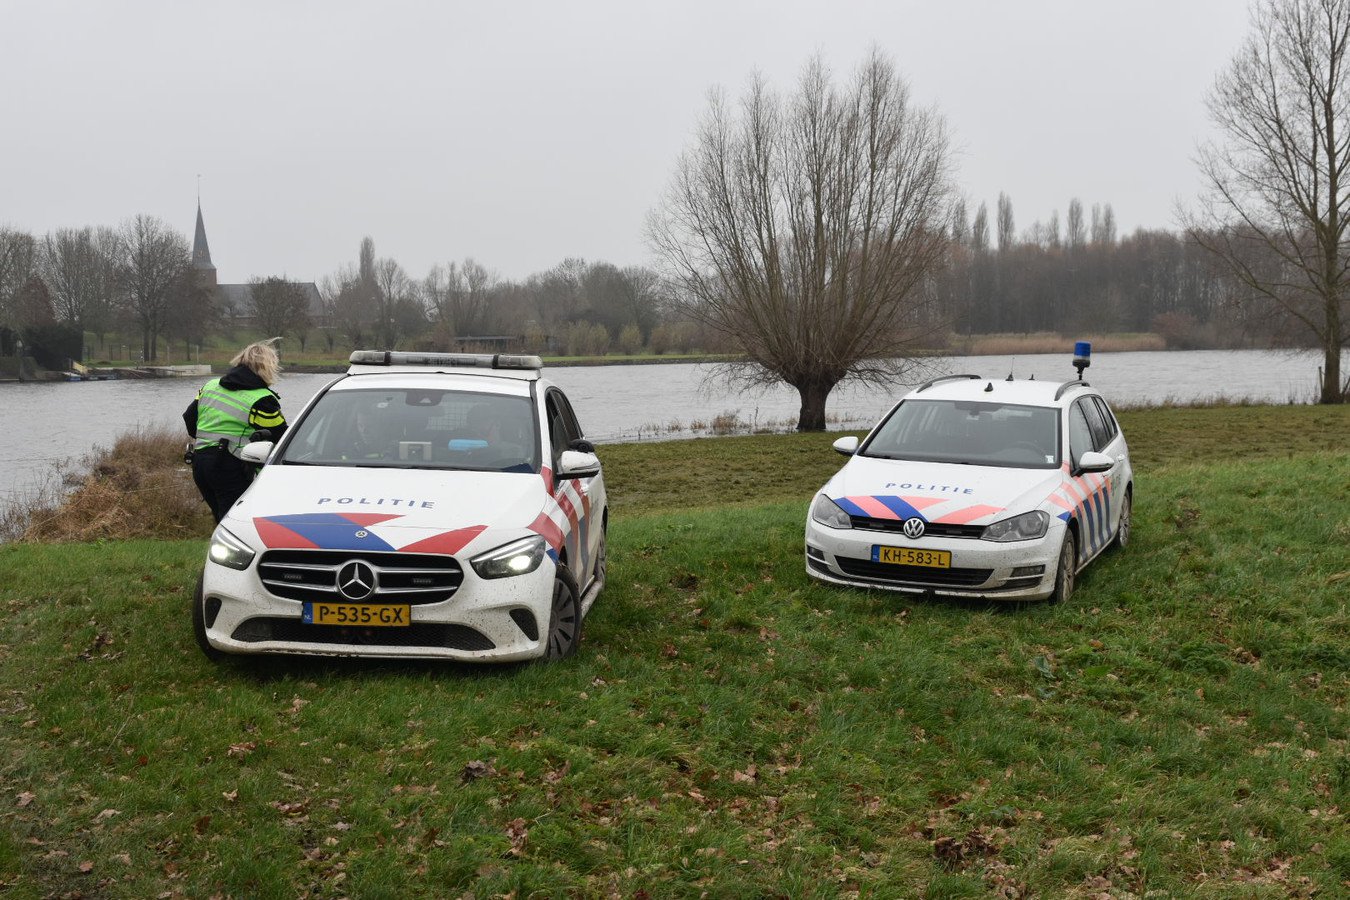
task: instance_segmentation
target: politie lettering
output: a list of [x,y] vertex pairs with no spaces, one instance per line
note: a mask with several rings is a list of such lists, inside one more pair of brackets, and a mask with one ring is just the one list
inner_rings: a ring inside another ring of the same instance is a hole
[[337,498],[329,497],[322,497],[317,500],[317,505],[322,505],[331,502],[341,505],[367,505],[382,506],[387,505],[396,507],[401,506],[408,508],[421,508],[430,509],[435,507],[435,501],[420,501],[411,499],[391,498],[341,497]]
[[887,489],[917,490],[944,493],[956,493],[968,495],[974,492],[972,488],[964,488],[957,486],[911,483],[896,483],[892,482],[885,485]]

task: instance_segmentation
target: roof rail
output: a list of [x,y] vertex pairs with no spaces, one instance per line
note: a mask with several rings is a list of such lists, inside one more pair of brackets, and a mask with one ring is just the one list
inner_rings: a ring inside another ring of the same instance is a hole
[[937,383],[949,380],[979,380],[982,376],[971,374],[960,374],[958,375],[952,375],[942,376],[931,380],[923,384],[914,391],[914,393],[920,393]]
[[1088,382],[1080,380],[1076,380],[1066,382],[1060,385],[1054,396],[1055,401],[1060,399],[1064,393],[1074,386],[1090,387]]
[[539,370],[544,365],[537,355],[446,353],[427,353],[377,350],[354,350],[348,359],[351,365],[398,366],[422,366],[446,368],[477,368]]

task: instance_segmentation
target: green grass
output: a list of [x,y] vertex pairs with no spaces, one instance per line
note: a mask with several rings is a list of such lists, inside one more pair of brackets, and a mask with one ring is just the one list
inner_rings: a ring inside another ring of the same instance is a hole
[[297,659],[207,663],[192,644],[186,601],[204,552],[201,541],[0,547],[0,890],[15,896],[496,896],[665,897],[1006,896],[1267,897],[1344,895],[1350,875],[1347,694],[1350,690],[1350,414],[1305,407],[1123,413],[1138,469],[1134,543],[1094,563],[1070,604],[1001,607],[823,587],[803,574],[802,521],[808,496],[843,459],[829,451],[830,435],[735,438],[602,448],[614,499],[610,586],[591,615],[581,654],[565,664],[492,668]]

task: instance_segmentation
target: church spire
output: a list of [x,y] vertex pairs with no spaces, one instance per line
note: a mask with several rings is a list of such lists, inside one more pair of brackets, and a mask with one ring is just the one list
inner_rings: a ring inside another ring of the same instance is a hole
[[194,268],[204,270],[214,270],[215,268],[212,262],[206,236],[201,208],[199,199],[197,212],[195,233],[192,254],[192,264]]

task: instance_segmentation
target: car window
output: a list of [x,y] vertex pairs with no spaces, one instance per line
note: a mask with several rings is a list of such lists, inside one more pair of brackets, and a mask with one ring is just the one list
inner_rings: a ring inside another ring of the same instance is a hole
[[555,388],[552,392],[558,404],[559,410],[567,426],[568,432],[575,439],[583,438],[584,434],[569,401],[563,393]]
[[885,458],[959,463],[1008,467],[1053,468],[1059,464],[1058,410],[1052,408],[979,401],[912,400],[900,403],[859,451],[859,455]]
[[571,441],[579,437],[573,430],[577,425],[564,396],[557,390],[550,390],[546,397],[546,411],[548,420],[550,441],[554,468],[558,465],[561,455],[568,447]]
[[1108,443],[1116,437],[1119,433],[1119,427],[1115,418],[1108,405],[1102,397],[1093,397],[1092,399],[1097,407],[1100,414],[1107,429]]
[[396,389],[330,391],[322,396],[294,427],[279,462],[293,464],[451,469],[527,472],[539,471],[539,447],[531,402],[523,397],[460,391]]
[[1111,435],[1102,417],[1101,411],[1090,396],[1077,401],[1075,405],[1081,408],[1086,419],[1090,431],[1092,435],[1093,449],[1103,451],[1109,443]]
[[1080,403],[1076,403],[1069,409],[1069,436],[1071,464],[1075,469],[1079,466],[1082,454],[1094,449],[1093,435]]

